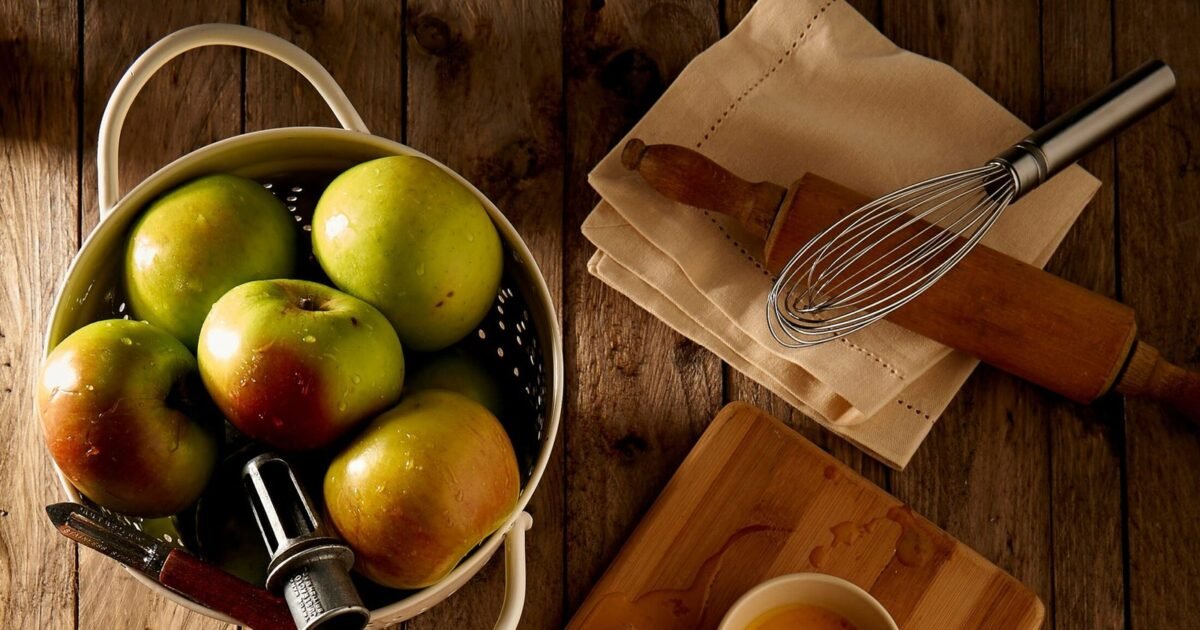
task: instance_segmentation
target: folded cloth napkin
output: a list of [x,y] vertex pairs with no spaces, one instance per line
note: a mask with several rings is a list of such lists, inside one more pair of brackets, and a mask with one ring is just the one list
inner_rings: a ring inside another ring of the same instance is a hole
[[[733,32],[692,61],[628,137],[695,148],[744,178],[790,184],[804,173],[813,172],[868,195],[878,195],[931,176],[981,164],[1028,133],[1029,128],[950,67],[896,47],[848,5],[838,0],[761,0]],[[903,468],[976,364],[970,357],[885,321],[836,342],[808,349],[787,349],[775,343],[767,329],[764,304],[773,279],[758,260],[763,245],[729,218],[668,201],[619,164],[623,140],[591,173],[590,182],[604,199],[583,223],[583,232],[598,248],[588,267],[594,275],[838,434],[892,467]],[[1078,166],[1067,169],[1008,209],[982,242],[1021,260],[1043,266],[1100,184]]]

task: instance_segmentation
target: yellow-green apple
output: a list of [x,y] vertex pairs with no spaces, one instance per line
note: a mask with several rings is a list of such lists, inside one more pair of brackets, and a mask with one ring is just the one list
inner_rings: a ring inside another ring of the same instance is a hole
[[339,288],[376,306],[389,318],[406,347],[426,352],[447,347],[472,331],[484,317],[497,293],[502,267],[502,249],[497,231],[477,197],[450,175],[426,159],[413,156],[391,156],[360,164],[339,175],[324,191],[316,207],[312,225],[313,250],[322,268]]
[[217,420],[197,376],[197,361],[177,339],[148,323],[128,320],[103,320],[77,330],[56,346],[42,365],[37,398],[45,439],[52,457],[69,481],[85,496],[100,505],[125,514],[147,517],[161,517],[179,512],[200,496],[214,468],[217,452],[213,429],[201,423]]
[[368,418],[394,404],[399,397],[404,380],[404,358],[400,341],[386,318],[370,304],[324,285],[302,280],[267,280],[250,282],[234,288],[216,301],[203,325],[197,352],[202,380],[217,405],[235,426],[248,436],[283,451],[296,451],[322,447]]
[[459,394],[441,390],[428,390],[414,393],[372,422],[331,462],[324,479],[324,498],[331,523],[354,550],[357,570],[372,581],[394,588],[420,588],[439,581],[472,549],[502,524],[516,506],[519,490],[518,467],[511,442],[498,420],[483,406]]
[[231,288],[251,280],[287,277],[294,271],[297,235],[284,204],[256,182],[237,176],[220,174],[202,177],[185,184],[158,198],[144,211],[131,230],[126,249],[124,281],[132,314],[167,331],[194,349],[203,322],[212,304]]
[[479,360],[457,347],[439,353],[415,370],[411,377],[406,379],[406,391],[410,393],[430,389],[441,389],[460,393],[481,404],[498,417],[502,417],[503,407],[503,400],[498,383]]

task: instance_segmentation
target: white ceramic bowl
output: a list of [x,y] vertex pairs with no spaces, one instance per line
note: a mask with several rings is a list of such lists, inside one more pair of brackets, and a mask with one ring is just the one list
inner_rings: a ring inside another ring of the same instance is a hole
[[820,606],[840,615],[853,624],[859,630],[897,630],[897,625],[883,606],[874,597],[858,586],[844,579],[820,573],[798,573],[778,577],[765,582],[748,591],[730,608],[720,624],[719,630],[743,630],[758,617],[772,610],[789,605],[804,604]]
[[[97,163],[101,220],[72,262],[59,291],[46,329],[44,356],[69,333],[94,320],[105,307],[103,289],[117,285],[126,233],[132,221],[148,202],[168,190],[200,175],[221,171],[253,178],[280,172],[344,168],[371,159],[392,155],[415,155],[430,158],[402,144],[372,135],[335,81],[311,56],[280,38],[243,26],[223,24],[193,26],[171,34],[151,47],[131,66],[111,95],[101,123]],[[118,200],[117,151],[122,122],[134,98],[157,69],[182,52],[207,45],[232,45],[259,51],[283,61],[308,79],[329,105],[345,129],[317,127],[282,128],[240,135],[196,150],[163,167]],[[525,509],[546,468],[559,423],[563,399],[561,335],[546,282],[525,243],[498,209],[468,182],[447,167],[431,160],[474,193],[488,212],[510,254],[506,263],[526,302],[538,338],[545,379],[544,419],[536,459],[516,507],[503,526],[486,540],[441,581],[371,612],[371,627],[382,627],[413,617],[445,599],[478,572],[504,542],[506,549],[506,595],[496,628],[515,628],[520,617],[525,595],[524,533],[533,523]],[[235,621],[186,599],[132,570],[131,574],[164,597],[196,611],[231,623]],[[75,488],[56,470],[65,493],[71,500],[81,501]]]

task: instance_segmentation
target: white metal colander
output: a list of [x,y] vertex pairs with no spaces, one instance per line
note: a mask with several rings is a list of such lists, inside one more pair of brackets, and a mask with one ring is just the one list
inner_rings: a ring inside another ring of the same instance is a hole
[[[563,404],[563,365],[560,330],[545,280],[525,243],[500,211],[468,182],[443,165],[402,144],[370,134],[362,120],[328,72],[305,52],[278,37],[240,25],[212,24],[189,27],[163,38],[136,60],[113,91],[101,121],[98,151],[98,195],[102,218],[71,263],[56,299],[46,330],[44,356],[72,331],[95,320],[123,313],[119,292],[122,255],[128,228],[147,203],[168,190],[194,178],[216,172],[237,174],[263,182],[297,212],[298,227],[303,228],[305,204],[314,203],[319,190],[305,184],[313,172],[333,173],[368,160],[391,155],[417,155],[431,160],[474,193],[492,218],[506,247],[505,270],[500,291],[487,317],[475,333],[462,342],[472,354],[483,357],[511,401],[503,419],[520,460],[525,481],[516,507],[503,526],[472,552],[442,581],[416,592],[391,592],[394,599],[371,610],[371,627],[393,624],[416,615],[445,599],[478,572],[503,542],[506,548],[507,589],[497,628],[515,628],[523,607],[525,587],[524,534],[533,521],[525,510],[544,472],[552,450]],[[122,124],[133,99],[157,69],[184,51],[208,45],[228,45],[250,49],[272,56],[297,70],[316,88],[344,128],[290,127],[244,134],[198,149],[160,169],[118,200],[118,142]],[[133,575],[163,596],[200,613],[230,622],[227,618],[180,596],[134,571]],[[83,499],[59,471],[60,484],[72,501]]]

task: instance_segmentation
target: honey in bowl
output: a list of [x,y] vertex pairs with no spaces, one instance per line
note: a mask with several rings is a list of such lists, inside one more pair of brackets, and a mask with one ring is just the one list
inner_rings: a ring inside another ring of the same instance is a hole
[[840,614],[820,606],[809,604],[790,604],[767,611],[750,622],[745,630],[858,630],[856,626]]

